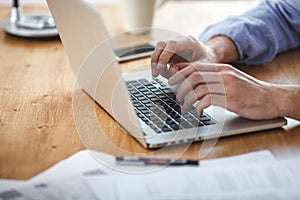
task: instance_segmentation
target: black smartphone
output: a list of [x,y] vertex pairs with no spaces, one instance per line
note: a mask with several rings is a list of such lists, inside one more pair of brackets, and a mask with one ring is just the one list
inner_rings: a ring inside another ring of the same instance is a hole
[[123,62],[132,60],[144,57],[150,56],[154,50],[155,49],[155,45],[152,43],[148,43],[144,44],[128,47],[114,50],[116,55],[119,62]]

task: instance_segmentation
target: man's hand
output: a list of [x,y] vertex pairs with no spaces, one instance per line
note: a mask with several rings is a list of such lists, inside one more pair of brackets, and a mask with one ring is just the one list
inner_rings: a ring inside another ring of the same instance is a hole
[[241,116],[252,119],[269,119],[278,117],[283,115],[281,107],[281,103],[285,105],[286,102],[279,102],[280,96],[284,96],[283,92],[287,92],[277,85],[264,82],[256,79],[227,64],[215,64],[196,62],[179,71],[169,78],[169,84],[174,85],[178,84],[177,93],[177,99],[182,105],[182,112],[184,113],[190,109],[193,104],[197,102],[196,107],[197,113],[200,115],[204,109],[211,105],[220,106],[238,114]]
[[168,78],[178,71],[188,66],[188,62],[194,62],[198,61],[208,63],[226,63],[236,61],[240,58],[239,57],[236,46],[233,41],[225,36],[217,36],[208,41],[204,44],[200,42],[191,36],[186,37],[182,37],[174,40],[165,41],[161,41],[157,43],[155,50],[151,57],[152,76],[156,77],[160,74],[167,78]]
[[293,86],[272,84],[258,80],[227,64],[215,64],[218,63],[227,63],[239,60],[239,56],[236,46],[233,41],[225,36],[216,36],[204,44],[201,43],[192,37],[185,37],[178,39],[158,43],[151,59],[152,75],[157,76],[160,74],[169,79],[169,85],[177,85],[177,99],[182,105],[182,113],[186,112],[192,105],[196,103],[196,109],[199,115],[206,108],[211,105],[220,106],[247,118],[254,119],[269,119],[282,116],[289,117],[300,120],[300,85]]
[[178,39],[174,40],[165,41],[161,41],[157,43],[155,50],[151,57],[152,76],[156,77],[160,74],[167,78],[168,78],[175,73],[181,69],[185,68],[188,64],[190,62],[200,61],[209,63],[216,62],[215,56],[212,50],[191,36],[186,37],[182,37]]

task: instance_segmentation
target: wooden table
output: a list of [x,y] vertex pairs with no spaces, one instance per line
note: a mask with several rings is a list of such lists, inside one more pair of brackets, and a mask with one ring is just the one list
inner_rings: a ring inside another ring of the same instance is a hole
[[[61,42],[57,39],[49,40],[30,40],[7,35],[1,29],[0,34],[0,145],[0,178],[27,179],[39,173],[87,146],[101,151],[115,153],[107,146],[107,142],[99,141],[92,127],[80,140],[78,133],[78,118],[74,118],[72,103],[74,96],[94,108],[96,119],[104,134],[100,137],[105,139],[122,151],[116,153],[138,152],[156,156],[174,156],[179,154],[186,158],[197,159],[207,151],[209,153],[202,159],[207,159],[223,157],[265,149],[269,149],[278,158],[296,157],[300,155],[300,127],[298,121],[290,120],[287,127],[219,139],[213,149],[205,149],[204,142],[197,142],[187,148],[183,145],[166,148],[160,152],[149,151],[142,147],[122,130],[110,116],[97,105],[82,91],[74,88],[74,76],[71,70]],[[154,26],[172,28],[176,31],[184,30],[180,33],[194,35],[201,32],[207,25],[223,18],[236,10],[235,15],[256,4],[252,1],[248,2],[225,1],[228,3],[209,1],[202,2],[169,2],[157,12],[154,22]],[[262,80],[279,83],[300,84],[300,49],[280,54],[273,62],[263,65],[242,68],[248,73]],[[109,34],[113,35],[123,31],[119,12],[115,6],[101,6],[100,9],[108,29]],[[121,68],[124,72],[133,69],[138,65],[148,64],[150,60],[146,58],[122,64]],[[2,21],[9,16],[9,7],[0,7],[0,20]],[[25,12],[47,10],[43,7],[25,7]],[[176,23],[170,19],[180,19],[185,11],[189,22],[182,20]],[[216,2],[222,6],[216,8],[217,12],[212,16],[208,12],[215,7]],[[199,27],[195,25],[200,18]],[[201,10],[204,12],[197,12],[197,7]],[[232,5],[239,7],[233,10]]]

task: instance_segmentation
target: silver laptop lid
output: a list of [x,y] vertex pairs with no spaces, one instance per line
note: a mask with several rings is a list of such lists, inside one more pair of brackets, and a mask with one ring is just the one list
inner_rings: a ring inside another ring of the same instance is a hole
[[134,111],[127,91],[124,83],[122,79],[122,75],[114,54],[113,49],[107,35],[105,26],[99,12],[85,3],[81,0],[47,0],[48,5],[55,22],[65,49],[71,66],[81,87],[100,105],[132,135],[141,143],[146,147],[147,146]]

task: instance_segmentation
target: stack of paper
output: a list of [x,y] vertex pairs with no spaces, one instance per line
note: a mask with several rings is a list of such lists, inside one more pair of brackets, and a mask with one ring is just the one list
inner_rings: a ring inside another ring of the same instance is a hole
[[200,166],[163,167],[165,168],[137,166],[117,166],[114,156],[102,153],[91,151],[82,151],[59,163],[48,170],[27,181],[21,182],[17,182],[5,180],[0,181],[0,199],[8,200],[29,199],[49,200],[56,199],[151,199],[231,199],[300,199],[300,193],[297,191],[300,187],[300,159],[281,161],[277,161],[269,151],[263,151],[226,158],[205,161],[201,161]]

